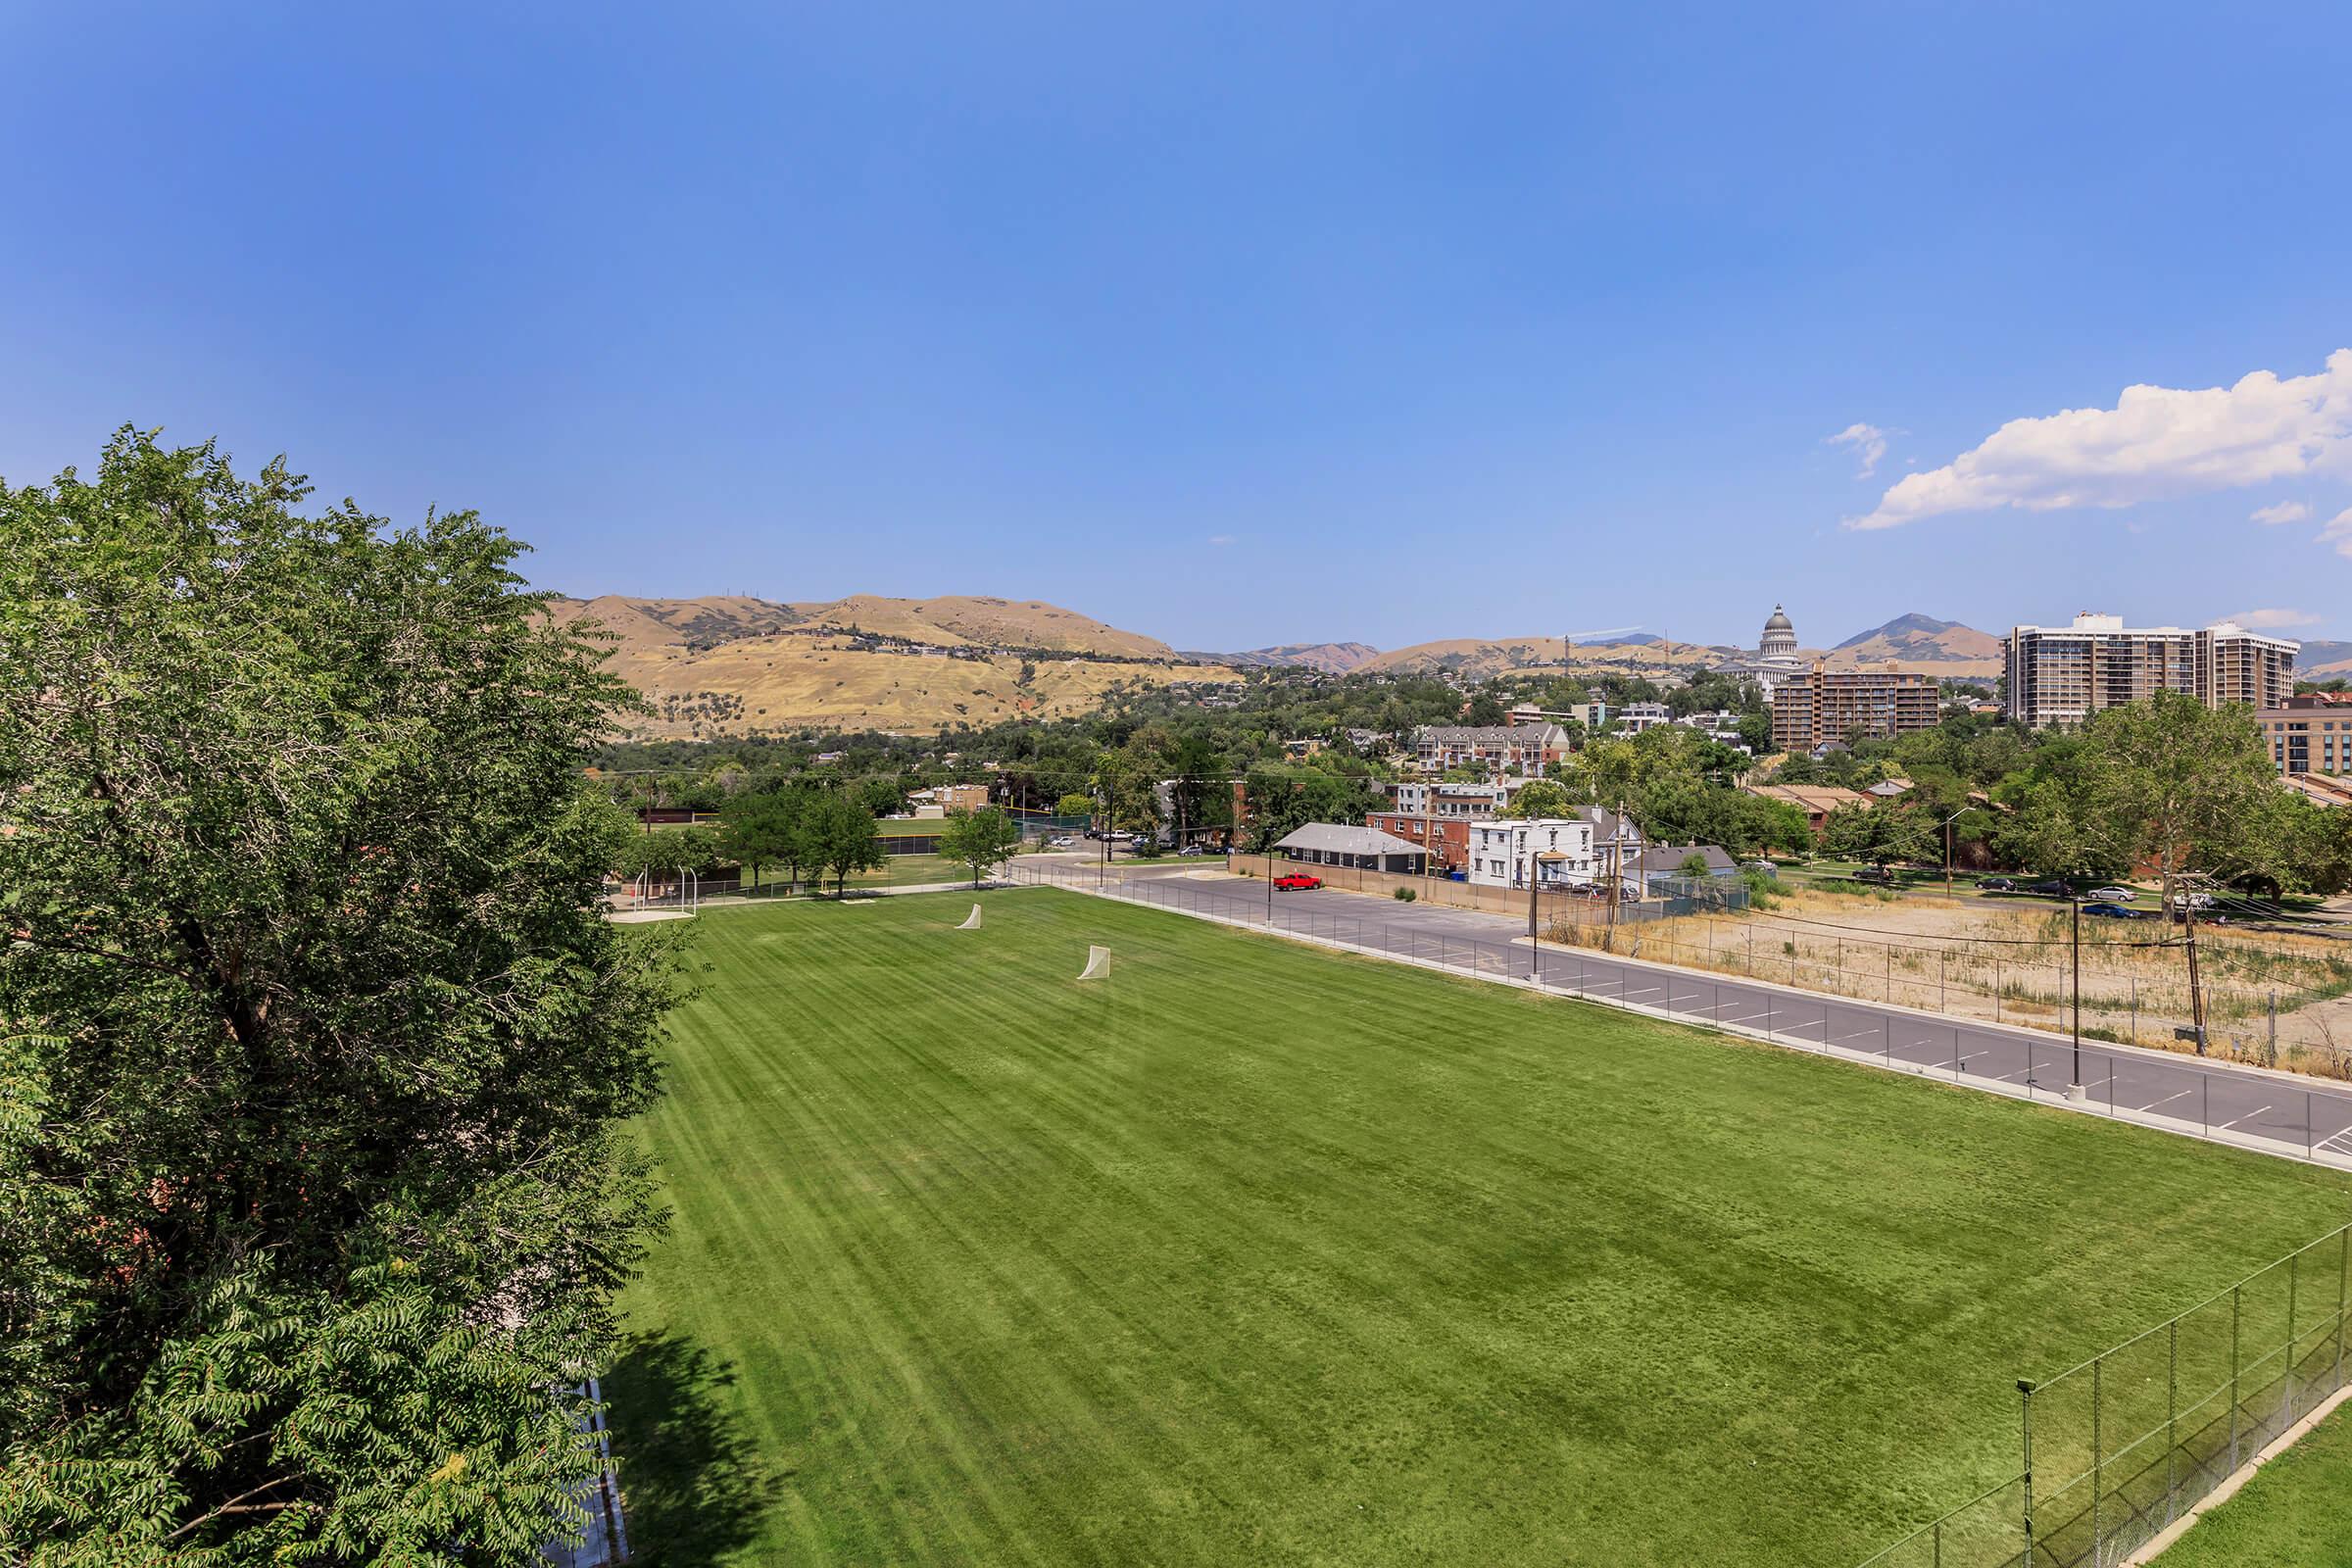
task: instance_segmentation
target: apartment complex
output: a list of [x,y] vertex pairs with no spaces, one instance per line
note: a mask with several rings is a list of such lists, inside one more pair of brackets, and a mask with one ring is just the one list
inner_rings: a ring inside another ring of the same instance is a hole
[[1424,772],[1438,772],[1453,767],[1472,766],[1515,770],[1529,777],[1544,776],[1548,767],[1569,755],[1568,733],[1556,723],[1543,723],[1491,726],[1423,726],[1414,733],[1416,761]]
[[2352,774],[2352,693],[2316,693],[2292,696],[2257,714],[2275,764],[2283,775],[2324,774]]
[[2292,692],[2298,642],[2264,636],[2228,621],[2197,630],[2175,627],[2131,628],[2117,615],[2083,612],[2065,627],[2016,626],[2003,642],[2009,716],[2034,728],[2081,722],[2096,711],[2170,691],[2192,695],[2211,707],[2235,702],[2262,709],[2278,708]]
[[1873,737],[1890,737],[1912,731],[1934,728],[1939,721],[1938,690],[1932,676],[1886,667],[1832,671],[1817,661],[1803,676],[1781,681],[1772,695],[1772,742],[1776,751],[1809,752],[1831,741],[1841,742],[1856,732]]

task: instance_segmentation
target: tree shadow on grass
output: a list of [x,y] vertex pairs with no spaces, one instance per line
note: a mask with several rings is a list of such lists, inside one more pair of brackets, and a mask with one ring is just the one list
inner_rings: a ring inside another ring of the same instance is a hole
[[737,1376],[732,1366],[688,1338],[668,1333],[634,1337],[602,1384],[612,1426],[632,1562],[686,1568],[713,1564],[754,1539],[760,1518],[780,1491],[781,1479],[747,1438],[725,1396]]

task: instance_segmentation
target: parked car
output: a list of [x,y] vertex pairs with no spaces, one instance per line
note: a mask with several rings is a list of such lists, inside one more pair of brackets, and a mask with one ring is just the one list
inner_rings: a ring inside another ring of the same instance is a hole
[[1273,884],[1275,889],[1283,891],[1316,890],[1322,887],[1321,878],[1301,873],[1290,873],[1276,878]]
[[2006,892],[2015,891],[2017,884],[2014,879],[2004,876],[1982,877],[1977,884],[1980,891],[1988,892]]
[[2211,911],[2205,906],[2177,906],[2172,911],[2171,918],[2176,923],[2185,923],[2193,913],[2199,924],[2214,925],[2223,925],[2230,923],[2230,916],[2225,913]]
[[2031,893],[2048,897],[2064,898],[2071,897],[2071,890],[2067,883],[2062,880],[2051,879],[2032,884],[2025,890]]
[[1179,856],[1183,858],[1197,858],[1201,857],[1206,853],[1202,847],[1198,845],[1188,845],[1178,852]]
[[1888,868],[1880,866],[1864,866],[1853,872],[1853,879],[1857,881],[1882,884],[1892,884],[1895,879],[1894,873]]
[[1047,842],[1050,848],[1058,849],[1066,849],[1075,847],[1075,840],[1066,835],[1051,837]]
[[2098,917],[2129,919],[2141,918],[2141,912],[2111,902],[2086,903],[2081,907],[2083,914]]
[[2085,897],[2097,901],[2129,904],[2138,896],[2136,890],[2116,886],[2106,886],[2091,890]]

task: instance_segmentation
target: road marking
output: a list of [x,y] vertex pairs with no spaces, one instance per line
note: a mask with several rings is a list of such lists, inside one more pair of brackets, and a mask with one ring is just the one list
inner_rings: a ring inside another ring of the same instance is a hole
[[2338,1152],[2352,1152],[2352,1144],[2345,1144],[2345,1140],[2352,1139],[2352,1126],[2348,1126],[2314,1145],[2315,1149],[2329,1150],[2332,1145],[2344,1144],[2342,1149],[2330,1151]]
[[2159,1101],[2134,1107],[2138,1111],[2149,1111],[2194,1093],[2197,1091],[2193,1088],[2180,1091]]
[[2266,1113],[2273,1109],[2273,1105],[2267,1104],[2251,1112],[2246,1113],[2229,1122],[2223,1124],[2216,1130],[2230,1130],[2241,1122]]
[[1850,1040],[1866,1038],[1884,1039],[1884,1031],[1876,1029],[1868,1029],[1851,1034],[1836,1036],[1837,1041],[1841,1043]]
[[2011,1082],[2021,1078],[2026,1078],[2030,1080],[2034,1069],[2030,1066],[2016,1072],[1997,1076],[1991,1081],[2000,1082]]

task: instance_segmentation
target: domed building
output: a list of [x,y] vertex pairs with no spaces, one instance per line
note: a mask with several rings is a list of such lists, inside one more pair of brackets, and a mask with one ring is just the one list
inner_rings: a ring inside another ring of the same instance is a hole
[[1802,675],[1804,667],[1798,653],[1798,639],[1783,606],[1777,605],[1763,627],[1756,650],[1716,666],[1720,672],[1756,681],[1768,700],[1780,683]]

